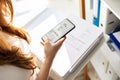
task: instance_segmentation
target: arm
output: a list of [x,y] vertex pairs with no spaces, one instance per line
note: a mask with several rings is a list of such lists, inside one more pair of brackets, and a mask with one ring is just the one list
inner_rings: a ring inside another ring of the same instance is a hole
[[51,44],[49,39],[46,40],[44,44],[43,42],[44,46],[44,48],[45,58],[41,66],[41,67],[40,71],[36,80],[47,80],[48,78],[50,69],[55,56],[58,50],[59,50],[63,43],[65,39],[65,37],[61,39],[60,40],[53,44]]

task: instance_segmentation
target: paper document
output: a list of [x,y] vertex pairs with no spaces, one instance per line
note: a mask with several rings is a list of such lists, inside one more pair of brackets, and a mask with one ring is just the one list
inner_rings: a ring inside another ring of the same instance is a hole
[[76,65],[82,61],[84,61],[85,57],[91,53],[89,53],[94,46],[95,48],[96,43],[99,42],[103,35],[102,30],[97,27],[94,26],[88,22],[83,20],[79,18],[74,17],[72,18],[68,18],[76,25],[75,29],[68,34],[65,42],[61,49],[57,55],[53,64],[53,68],[56,72],[62,76],[64,76],[64,77],[70,73],[68,72],[74,71],[76,67]]
[[[93,26],[92,24],[77,17],[66,17],[69,19],[74,23],[76,27],[75,28],[75,29],[68,34],[67,34],[66,38],[67,37],[64,43],[58,52],[54,60],[52,67],[52,69],[62,77],[63,77],[69,73],[67,72],[74,70],[76,65],[77,64],[85,59],[85,56],[88,55],[88,54],[92,47],[94,47],[94,46],[101,38],[102,34],[102,30],[97,27]],[[35,54],[42,59],[43,55],[44,57],[43,46],[40,46],[40,42],[41,38],[44,34],[45,33],[47,32],[61,21],[63,20],[58,20],[58,17],[54,16],[56,15],[52,15],[49,17],[39,25],[30,31],[30,34],[32,38],[32,41],[31,46]]]

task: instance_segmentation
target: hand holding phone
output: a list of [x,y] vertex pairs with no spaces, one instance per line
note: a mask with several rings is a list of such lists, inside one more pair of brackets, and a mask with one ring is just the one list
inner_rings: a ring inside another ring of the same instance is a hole
[[57,25],[47,33],[42,37],[42,39],[44,42],[46,38],[49,38],[52,43],[54,43],[59,40],[59,39],[63,37],[75,28],[75,26],[70,20],[66,18],[67,19],[65,19]]

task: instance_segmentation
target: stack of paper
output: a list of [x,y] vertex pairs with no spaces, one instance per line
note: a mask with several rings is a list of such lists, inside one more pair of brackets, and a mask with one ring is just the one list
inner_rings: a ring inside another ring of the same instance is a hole
[[101,39],[102,37],[102,31],[98,28],[94,26],[88,22],[77,17],[70,17],[72,18],[68,18],[76,25],[76,28],[67,35],[67,38],[64,44],[59,52],[56,57],[52,68],[57,72],[60,76],[65,77],[68,75],[69,75],[83,62],[93,49]]
[[53,70],[62,77],[66,77],[66,75],[70,75],[76,68],[81,63],[83,62],[90,53],[90,51],[94,49],[94,47],[98,44],[102,37],[102,30],[88,22],[79,18],[80,17],[73,17],[75,16],[67,17],[69,16],[58,17],[58,14],[53,14],[50,16],[40,24],[36,27],[33,29],[29,31],[32,38],[31,48],[34,53],[41,59],[43,58],[44,54],[43,50],[43,46],[40,46],[41,37],[47,32],[50,30],[60,22],[64,19],[67,18],[71,20],[75,25],[76,26],[74,30],[69,33],[66,37],[67,37],[63,45],[59,51],[58,52],[54,60],[52,67]]

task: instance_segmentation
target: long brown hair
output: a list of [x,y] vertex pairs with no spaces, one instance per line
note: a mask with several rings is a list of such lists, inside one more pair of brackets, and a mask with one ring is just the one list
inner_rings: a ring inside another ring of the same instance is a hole
[[[29,57],[25,55],[24,54],[20,48],[13,46],[10,45],[10,44],[2,34],[2,31],[12,34],[21,38],[27,41],[28,44],[30,41],[30,39],[29,35],[24,29],[16,27],[12,25],[13,15],[14,15],[13,8],[11,0],[0,0],[0,65],[9,64],[11,64],[15,66],[27,69],[31,69],[32,70],[36,68],[36,66],[34,62],[34,57],[32,56]],[[6,14],[9,18],[9,21],[7,21],[7,19],[5,17]]]

